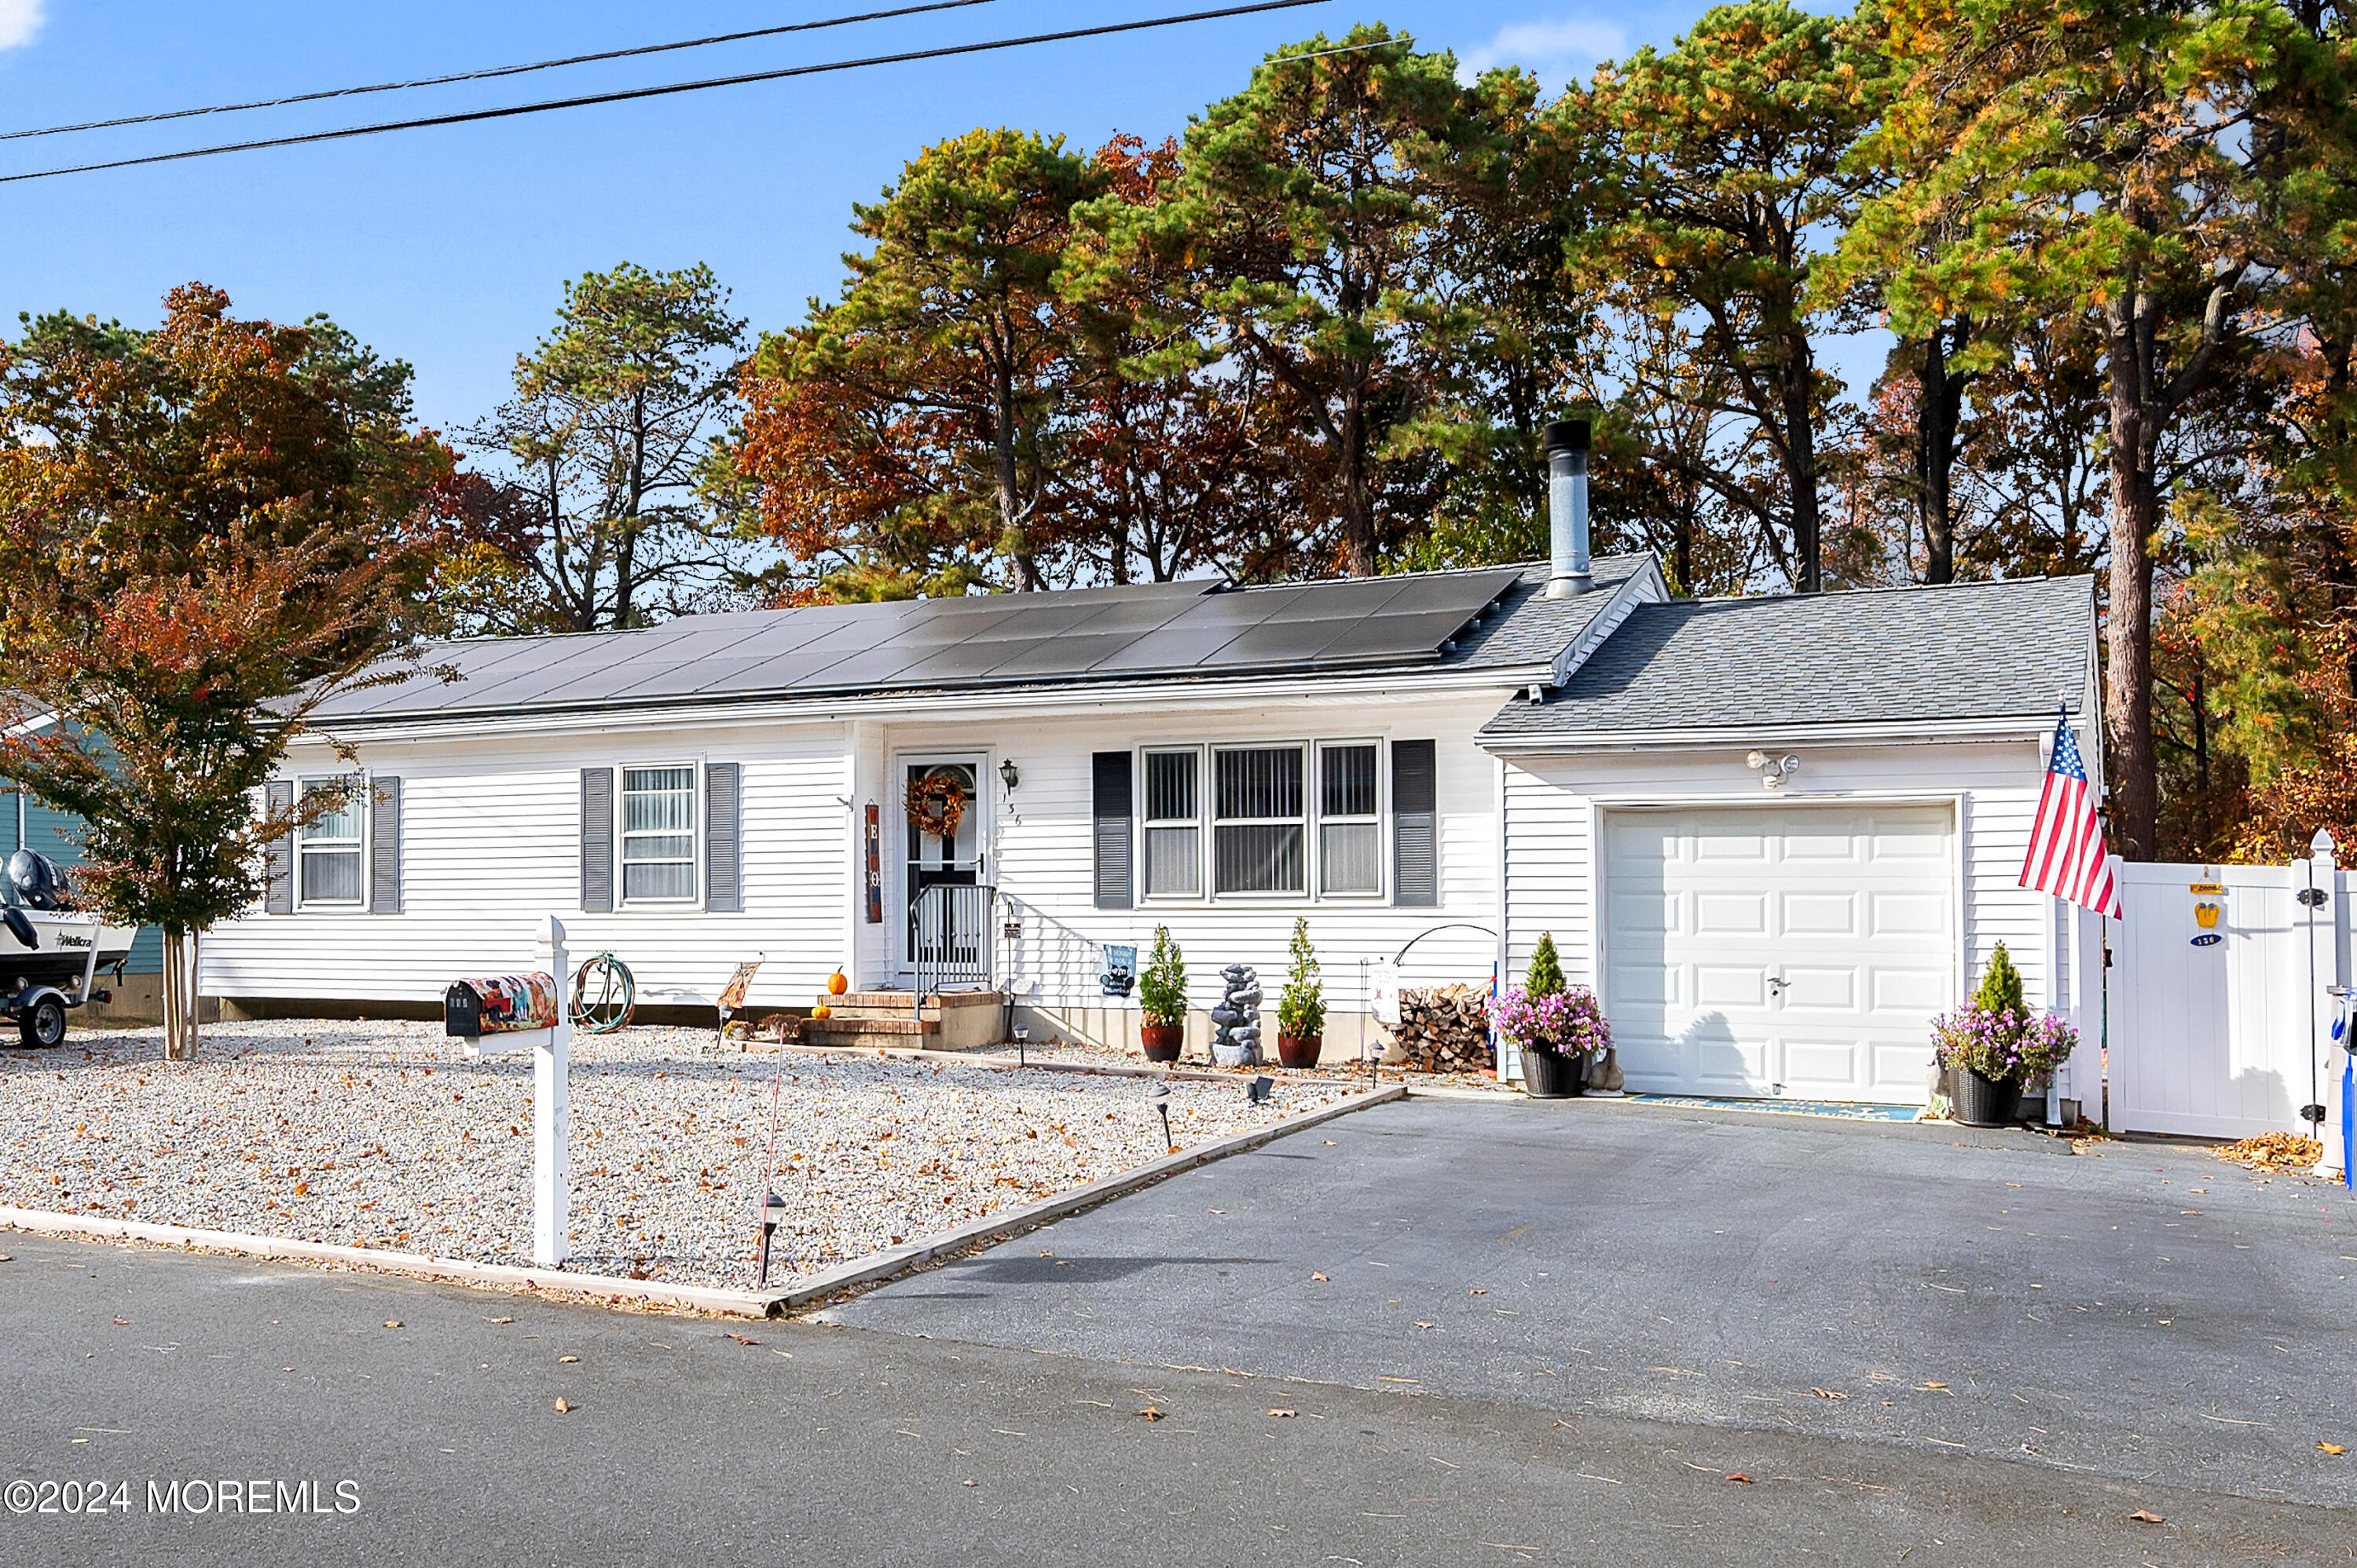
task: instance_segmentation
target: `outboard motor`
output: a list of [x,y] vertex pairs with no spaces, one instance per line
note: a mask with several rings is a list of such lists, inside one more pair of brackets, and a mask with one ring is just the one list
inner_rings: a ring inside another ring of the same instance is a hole
[[8,885],[15,902],[33,910],[55,911],[66,908],[70,890],[63,871],[48,857],[29,849],[19,849],[10,856],[6,867]]

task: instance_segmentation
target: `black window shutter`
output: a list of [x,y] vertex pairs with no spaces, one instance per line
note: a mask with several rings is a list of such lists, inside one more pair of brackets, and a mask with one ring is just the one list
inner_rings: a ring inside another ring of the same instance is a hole
[[378,914],[401,913],[402,823],[402,780],[397,777],[378,776],[371,779],[370,855],[370,911]]
[[1127,751],[1099,752],[1092,755],[1093,802],[1094,906],[1104,910],[1133,908],[1133,817],[1131,754]]
[[1434,907],[1438,904],[1436,743],[1430,739],[1392,742],[1392,800],[1394,818],[1394,903],[1412,907]]
[[[290,915],[294,909],[293,886],[294,835],[290,832],[269,840],[265,847],[265,914]],[[292,780],[272,780],[265,782],[264,800],[266,815],[276,815],[291,810],[295,799]]]
[[586,912],[610,912],[614,907],[613,770],[608,767],[581,769],[580,854],[580,908]]
[[705,814],[705,908],[719,912],[740,912],[742,906],[739,845],[740,764],[732,762],[708,764],[705,772],[706,802]]

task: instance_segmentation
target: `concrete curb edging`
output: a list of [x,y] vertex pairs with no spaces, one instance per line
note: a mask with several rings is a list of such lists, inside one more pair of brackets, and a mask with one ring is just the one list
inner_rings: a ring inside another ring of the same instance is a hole
[[83,1235],[260,1257],[345,1264],[377,1271],[471,1283],[507,1285],[606,1299],[626,1298],[691,1306],[708,1312],[759,1317],[766,1315],[768,1294],[483,1263],[412,1253],[281,1238],[0,1207],[0,1227],[53,1235]]
[[[632,1300],[683,1306],[723,1316],[769,1317],[852,1286],[887,1279],[990,1236],[1005,1239],[1220,1158],[1244,1152],[1357,1110],[1405,1097],[1405,1086],[1394,1085],[1354,1096],[1301,1116],[1153,1160],[1097,1182],[845,1263],[781,1291],[747,1291],[484,1263],[384,1250],[0,1206],[0,1230],[146,1242],[261,1258],[319,1262],[468,1283],[509,1286],[587,1298],[594,1305]],[[840,1047],[816,1047],[839,1056]]]
[[1351,1097],[1305,1115],[1153,1160],[1104,1180],[868,1256],[810,1277],[787,1291],[770,1293],[770,1316],[856,1285],[888,1279],[985,1239],[1008,1240],[1020,1233],[1219,1159],[1245,1152],[1359,1110],[1405,1097],[1405,1086],[1394,1085]]

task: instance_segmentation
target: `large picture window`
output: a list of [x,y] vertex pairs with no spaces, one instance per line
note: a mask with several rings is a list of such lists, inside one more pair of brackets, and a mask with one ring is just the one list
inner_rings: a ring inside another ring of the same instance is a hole
[[1305,893],[1304,753],[1299,746],[1219,748],[1213,750],[1214,796],[1214,892],[1221,893]]
[[1373,742],[1325,743],[1318,747],[1318,876],[1322,895],[1378,895],[1383,886],[1381,823],[1378,788],[1378,747]]
[[298,837],[298,885],[300,904],[307,908],[361,907],[364,884],[362,879],[365,787],[358,779],[318,779],[303,782],[302,798],[307,808],[340,795],[301,826]]
[[1194,747],[1181,750],[1147,751],[1144,756],[1144,791],[1145,890],[1147,897],[1198,897],[1202,892],[1203,875],[1199,776],[1201,754]]
[[622,768],[621,854],[623,902],[657,903],[689,901],[696,897],[695,816],[696,768],[691,766]]

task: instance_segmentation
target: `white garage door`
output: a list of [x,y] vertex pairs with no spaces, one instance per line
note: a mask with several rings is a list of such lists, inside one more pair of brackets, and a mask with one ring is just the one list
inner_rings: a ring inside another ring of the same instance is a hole
[[1606,1004],[1631,1091],[1922,1103],[1927,1092],[1930,1019],[1951,1004],[1956,941],[1948,808],[1765,805],[1716,810],[1612,811],[1606,817]]

